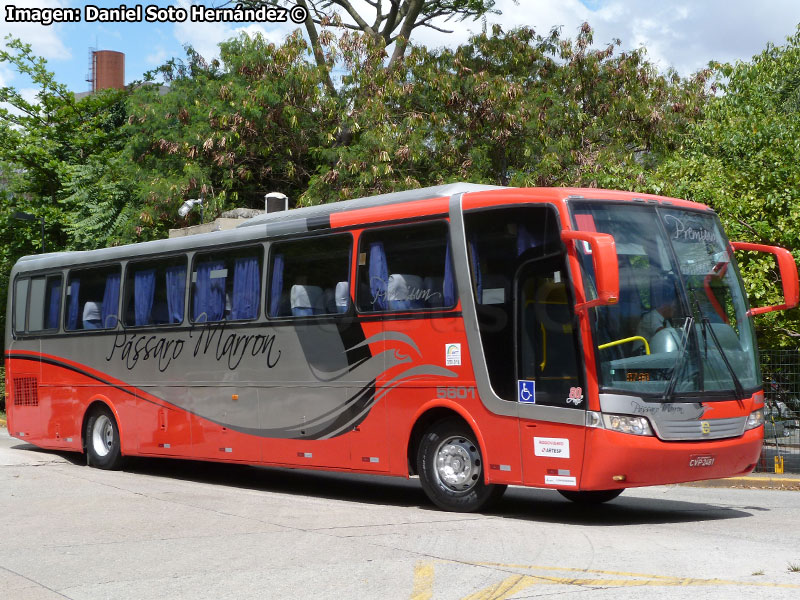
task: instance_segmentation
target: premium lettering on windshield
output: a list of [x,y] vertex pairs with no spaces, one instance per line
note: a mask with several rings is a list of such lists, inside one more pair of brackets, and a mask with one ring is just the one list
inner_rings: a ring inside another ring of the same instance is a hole
[[705,228],[701,227],[696,228],[686,224],[679,218],[672,215],[665,215],[665,222],[668,220],[674,224],[675,230],[673,239],[679,240],[690,241],[708,242],[717,243],[716,233]]

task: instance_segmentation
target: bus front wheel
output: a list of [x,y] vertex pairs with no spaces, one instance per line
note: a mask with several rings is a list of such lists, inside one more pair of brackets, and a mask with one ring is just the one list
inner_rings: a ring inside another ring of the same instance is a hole
[[419,445],[417,456],[418,471],[423,489],[431,501],[442,509],[457,512],[470,512],[480,510],[500,498],[506,489],[506,485],[486,484],[483,475],[483,460],[474,434],[464,422],[458,419],[447,419],[433,424],[425,433]]
[[625,489],[620,489],[589,491],[559,490],[557,491],[568,500],[581,504],[600,504],[614,499],[620,495]]
[[104,405],[93,410],[86,424],[85,439],[88,465],[107,470],[115,470],[120,468],[122,460],[120,445],[119,429],[112,412]]

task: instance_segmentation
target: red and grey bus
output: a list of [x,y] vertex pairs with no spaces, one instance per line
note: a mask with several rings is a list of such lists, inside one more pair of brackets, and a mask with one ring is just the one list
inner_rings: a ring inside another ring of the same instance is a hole
[[[22,258],[11,271],[5,344],[9,434],[41,448],[83,452],[95,468],[118,468],[124,456],[156,456],[410,477],[417,476],[431,501],[445,510],[478,511],[512,485],[555,489],[571,500],[597,503],[615,498],[624,488],[733,476],[751,471],[759,459],[763,436],[763,395],[752,316],[798,305],[798,271],[789,251],[770,246],[729,242],[714,211],[705,206],[678,199],[595,189],[524,189],[454,184],[260,215],[233,230],[82,252],[60,252]],[[781,306],[749,308],[733,250],[775,254],[785,299]]]

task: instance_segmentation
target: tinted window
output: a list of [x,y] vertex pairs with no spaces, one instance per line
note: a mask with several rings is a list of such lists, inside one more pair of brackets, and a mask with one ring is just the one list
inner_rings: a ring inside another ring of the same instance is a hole
[[30,296],[27,331],[32,332],[58,329],[61,298],[61,288],[62,280],[61,275],[45,277],[38,277],[31,279],[30,290]]
[[348,311],[350,306],[350,262],[352,239],[350,235],[336,235],[310,238],[288,242],[274,243],[271,247],[271,270],[268,300],[269,317],[296,317],[343,313]]
[[447,234],[447,224],[442,222],[419,225],[401,226],[362,233],[359,254],[359,271],[358,306],[360,311],[402,311],[453,307],[456,303],[456,292]]
[[230,251],[201,254],[196,255],[192,277],[192,291],[191,314],[193,322],[207,322],[229,320],[248,320],[257,318],[259,314],[261,286],[262,247],[238,249]]
[[124,322],[128,326],[179,324],[183,322],[185,300],[187,264],[184,256],[179,258],[156,260],[130,264],[126,271]]
[[65,329],[72,330],[107,329],[116,327],[118,323],[120,291],[120,267],[116,265],[111,267],[104,267],[72,271],[70,272],[66,291],[67,301],[65,319]]
[[21,333],[25,331],[25,317],[26,313],[29,279],[25,278],[26,279],[17,279],[15,284],[14,311],[14,331]]

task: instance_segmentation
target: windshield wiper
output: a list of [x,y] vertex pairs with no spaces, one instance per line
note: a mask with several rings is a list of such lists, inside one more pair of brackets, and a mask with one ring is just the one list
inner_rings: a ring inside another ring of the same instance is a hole
[[705,349],[705,358],[708,359],[707,332],[711,334],[712,340],[717,349],[724,364],[731,375],[736,395],[738,399],[744,399],[744,393],[743,387],[719,341],[710,320],[702,314],[699,302],[697,298],[695,289],[690,289],[691,296],[694,302],[697,313],[700,317],[701,330]]
[[683,338],[678,353],[678,357],[669,382],[662,399],[665,402],[672,399],[675,387],[677,383],[678,373],[682,370],[685,359],[685,351],[689,337],[689,333],[694,323],[694,317],[688,315],[682,329],[683,333]]
[[706,323],[708,326],[708,331],[711,335],[712,340],[716,346],[722,360],[731,375],[734,386],[737,399],[744,399],[744,391],[743,387],[719,341],[713,327],[707,317],[702,317],[701,320],[705,328]]

